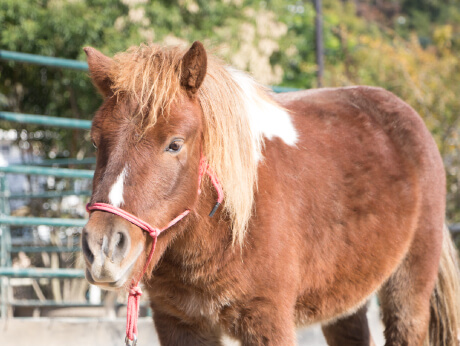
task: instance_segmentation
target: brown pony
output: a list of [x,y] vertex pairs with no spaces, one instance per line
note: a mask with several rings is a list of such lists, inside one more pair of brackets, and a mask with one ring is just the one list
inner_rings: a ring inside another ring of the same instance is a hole
[[[161,229],[185,210],[190,210],[189,215],[161,234],[144,282],[154,313],[154,322],[162,345],[220,345],[224,333],[248,345],[295,345],[296,327],[320,322],[329,345],[369,345],[370,339],[365,312],[368,298],[377,291],[381,304],[387,345],[457,345],[459,316],[458,275],[455,251],[444,223],[445,203],[445,175],[442,160],[433,139],[416,111],[392,94],[379,88],[367,87],[310,90],[274,95],[244,73],[230,68],[207,54],[201,43],[195,42],[189,50],[152,45],[133,48],[110,59],[93,48],[86,48],[92,81],[106,99],[94,117],[91,135],[98,152],[91,203],[106,203],[120,208]],[[102,211],[94,211],[83,232],[82,241],[89,282],[108,289],[127,289],[142,270],[153,240],[138,227],[118,216]],[[199,179],[200,155],[205,157],[223,187],[224,203],[212,218],[208,216],[216,200],[216,192],[208,178]]]

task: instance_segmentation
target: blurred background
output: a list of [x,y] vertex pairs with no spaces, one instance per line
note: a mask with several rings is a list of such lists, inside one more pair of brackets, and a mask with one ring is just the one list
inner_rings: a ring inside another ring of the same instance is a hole
[[[196,40],[202,41],[209,50],[237,68],[248,71],[260,82],[273,87],[275,91],[363,84],[383,87],[395,93],[418,111],[435,138],[444,160],[447,176],[447,221],[455,232],[460,221],[460,96],[460,0],[324,0],[320,1],[198,0],[20,0],[0,0],[0,135],[1,317],[0,342],[11,337],[5,345],[21,345],[14,321],[41,317],[47,327],[62,317],[107,319],[113,321],[124,315],[125,297],[89,286],[83,278],[83,264],[79,254],[79,238],[85,215],[84,206],[90,194],[94,154],[89,138],[90,119],[102,101],[89,80],[82,46],[92,46],[110,56],[131,46],[151,42],[169,45],[187,45]],[[118,342],[123,338],[123,323],[110,329]],[[69,59],[74,61],[48,60],[38,56]],[[141,315],[152,314],[145,303]],[[99,344],[111,344],[102,335]],[[299,343],[310,338],[302,333]],[[14,53],[24,53],[38,55],[26,57]],[[150,319],[146,327],[151,329]]]

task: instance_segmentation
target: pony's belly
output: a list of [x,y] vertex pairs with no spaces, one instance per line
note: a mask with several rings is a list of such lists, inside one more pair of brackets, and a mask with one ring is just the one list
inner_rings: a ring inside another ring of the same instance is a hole
[[[358,251],[359,246],[355,244],[355,251],[349,251],[345,257],[341,257],[332,263],[327,263],[320,261],[315,261],[308,267],[306,277],[313,278],[304,287],[296,302],[296,324],[303,325],[329,321],[352,314],[365,304],[373,293],[377,292],[380,288],[398,267],[409,249],[413,234],[413,222],[410,221],[402,224],[407,227],[399,228],[398,240],[397,245],[384,241],[370,243]],[[333,253],[339,249],[331,247],[329,252]],[[398,230],[395,226],[386,229]],[[339,253],[345,253],[342,249]]]
[[370,200],[368,205],[363,206],[359,216],[336,223],[335,227],[327,226],[327,220],[320,237],[311,236],[305,250],[308,255],[305,259],[302,276],[307,279],[303,281],[301,290],[296,302],[296,323],[301,324],[309,324],[329,321],[352,314],[365,304],[371,295],[379,289],[399,266],[408,252],[413,240],[419,215],[419,202],[415,186],[408,183],[408,188],[402,192],[392,194],[399,203],[385,203],[378,209],[370,208],[376,200]]
[[[335,320],[352,314],[364,305],[365,305],[375,291],[378,289],[379,285],[375,285],[374,289],[367,294],[363,295],[349,294],[342,294],[335,296],[337,297],[327,299],[327,294],[323,293],[323,294],[316,293],[314,300],[310,294],[299,297],[297,301],[295,313],[295,321],[298,326],[304,326],[319,323],[331,322]],[[317,297],[320,295],[323,296],[323,299]]]

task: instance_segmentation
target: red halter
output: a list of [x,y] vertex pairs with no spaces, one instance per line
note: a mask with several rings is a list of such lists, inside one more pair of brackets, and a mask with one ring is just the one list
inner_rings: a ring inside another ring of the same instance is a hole
[[[146,271],[152,259],[156,245],[158,236],[164,231],[173,226],[188,214],[191,210],[186,210],[171,221],[162,229],[153,227],[146,222],[120,208],[104,203],[95,203],[91,205],[87,204],[86,208],[89,213],[96,210],[107,212],[120,216],[148,233],[153,239],[152,247],[147,260],[141,273],[138,279],[132,282],[129,292],[127,306],[126,345],[136,345],[137,339],[137,322],[139,310],[139,300],[142,293],[139,283]],[[198,194],[202,193],[200,187],[202,178],[204,174],[208,174],[218,194],[217,202],[209,215],[211,218],[222,202],[223,198],[223,189],[215,174],[208,165],[204,156],[202,155],[200,160],[199,177],[199,185]]]

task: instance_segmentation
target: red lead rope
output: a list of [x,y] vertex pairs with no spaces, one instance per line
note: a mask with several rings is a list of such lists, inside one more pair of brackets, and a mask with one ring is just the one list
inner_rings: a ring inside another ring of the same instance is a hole
[[[95,203],[91,205],[89,203],[86,207],[88,213],[97,210],[107,212],[120,216],[148,233],[153,239],[152,247],[147,260],[141,273],[137,280],[132,282],[129,292],[127,306],[126,345],[136,345],[138,332],[137,329],[137,324],[139,309],[139,302],[142,292],[139,286],[140,281],[145,273],[152,259],[158,237],[160,233],[173,226],[188,214],[191,210],[186,210],[171,221],[165,227],[161,229],[153,227],[146,222],[142,220],[122,209],[105,203]],[[201,185],[201,179],[204,174],[208,174],[218,194],[218,199],[216,204],[210,214],[212,217],[223,199],[223,189],[214,172],[209,168],[203,155],[200,160],[199,181],[199,186]],[[201,192],[199,187],[198,195]]]

